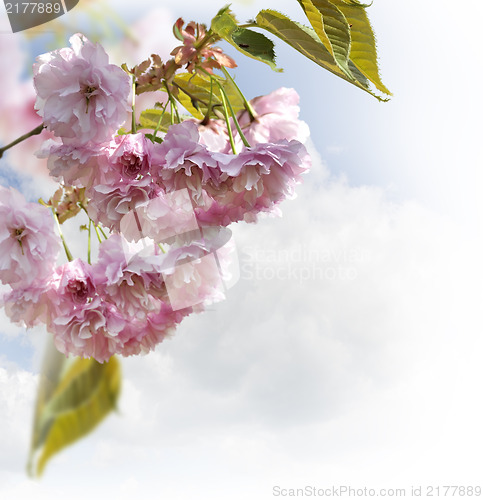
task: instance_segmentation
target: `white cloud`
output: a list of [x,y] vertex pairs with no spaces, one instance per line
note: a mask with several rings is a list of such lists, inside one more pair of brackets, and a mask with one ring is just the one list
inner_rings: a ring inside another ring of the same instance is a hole
[[0,470],[17,472],[24,469],[29,446],[29,435],[33,404],[35,396],[36,376],[28,371],[22,370],[2,356],[0,360],[0,451]]

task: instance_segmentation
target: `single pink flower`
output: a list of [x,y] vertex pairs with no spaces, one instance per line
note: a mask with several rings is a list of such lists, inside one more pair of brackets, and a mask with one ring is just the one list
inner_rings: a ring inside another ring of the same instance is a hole
[[310,157],[301,142],[281,140],[276,143],[261,143],[252,148],[245,149],[239,155],[213,154],[218,161],[219,169],[225,177],[224,184],[225,189],[213,194],[205,193],[201,202],[196,204],[195,211],[199,225],[220,225],[224,226],[237,221],[255,222],[257,214],[262,211],[267,212],[275,212],[279,203],[284,199],[293,196],[295,185],[301,181],[301,176],[310,166]]
[[37,281],[24,288],[15,288],[3,296],[1,302],[5,309],[6,314],[12,322],[25,327],[30,328],[47,321],[49,308],[49,304],[46,292],[49,286],[49,280]]
[[158,312],[161,306],[160,299],[167,297],[162,274],[162,268],[163,256],[155,254],[154,250],[148,255],[134,251],[127,241],[120,235],[112,235],[100,245],[99,259],[94,268],[98,284],[98,290],[105,300],[114,303],[126,318],[145,320],[149,313]]
[[156,144],[153,156],[153,167],[157,181],[161,188],[167,192],[177,191],[184,188],[188,189],[193,200],[198,200],[202,194],[202,189],[210,189],[217,190],[221,181],[221,174],[217,162],[209,150],[199,143],[199,134],[196,124],[190,121],[186,121],[180,124],[171,125],[161,145]]
[[169,299],[169,303],[173,310],[177,310],[198,305],[206,305],[225,299],[223,282],[225,271],[221,269],[217,253],[226,243],[232,232],[224,228],[205,229],[203,238],[192,241],[179,247],[174,246],[170,248],[164,261],[164,269],[163,274]]
[[[246,138],[252,147],[260,143],[274,143],[284,139],[289,141],[294,140],[305,142],[309,135],[309,129],[306,123],[298,119],[299,111],[299,97],[296,90],[282,87],[267,95],[254,98],[249,101],[256,115],[253,120],[245,109],[237,114],[237,118],[244,134]],[[234,128],[237,139],[237,145],[240,149],[243,145],[236,130]]]
[[125,122],[129,108],[128,99],[131,89],[129,76],[120,68],[109,63],[108,56],[100,44],[94,44],[81,34],[76,34],[70,38],[71,48],[64,48],[38,56],[33,68],[34,72],[34,83],[37,93],[36,109],[47,127],[60,137],[74,139],[82,144],[91,141],[101,142],[107,140]]
[[95,277],[93,267],[77,259],[62,266],[56,270],[47,293],[49,304],[49,312],[47,320],[47,330],[53,334],[55,345],[59,351],[67,355],[71,354],[85,358],[92,357],[101,362],[108,360],[111,356],[120,351],[125,340],[120,334],[125,326],[126,320],[114,305],[105,300],[97,291],[98,284]]
[[49,139],[43,144],[41,149],[36,153],[38,157],[47,159],[47,166],[52,177],[67,186],[86,187],[92,186],[102,161],[104,161],[106,143],[102,144],[97,144],[92,142],[83,144],[70,141],[66,143],[62,143]]
[[96,224],[101,223],[113,231],[120,232],[121,228],[121,221],[124,216],[141,205],[147,203],[151,196],[154,196],[153,189],[149,177],[129,184],[105,185],[95,185],[88,189],[86,193],[89,200],[87,210],[90,217]]
[[173,238],[177,235],[186,233],[197,232],[199,227],[197,223],[191,200],[187,188],[168,193],[159,192],[156,197],[137,207],[133,210],[129,212],[121,219],[120,226],[120,230],[124,237],[130,241],[138,241],[144,238],[150,238],[156,243],[170,243]]
[[115,137],[109,145],[108,158],[108,164],[111,169],[117,170],[120,176],[128,182],[136,179],[149,173],[151,164],[151,155],[152,143],[141,133],[135,134],[128,134]]
[[50,275],[54,267],[60,248],[59,238],[55,235],[52,217],[48,209],[35,203],[28,203],[20,193],[12,188],[8,189],[0,186],[0,218],[2,222],[0,229],[0,281],[13,287],[27,287],[36,280],[40,280]]
[[96,223],[100,222],[112,230],[120,232],[120,221],[128,213],[156,196],[159,189],[151,176],[151,163],[152,143],[141,133],[118,136],[104,144],[100,151],[86,194],[89,199],[88,210],[90,216]]
[[129,338],[124,345],[121,354],[124,356],[134,355],[142,353],[144,354],[152,350],[167,337],[172,336],[178,324],[187,316],[193,312],[193,308],[186,308],[174,311],[167,303],[162,303],[161,309],[156,313],[150,314],[145,322],[130,322],[126,327],[124,334]]

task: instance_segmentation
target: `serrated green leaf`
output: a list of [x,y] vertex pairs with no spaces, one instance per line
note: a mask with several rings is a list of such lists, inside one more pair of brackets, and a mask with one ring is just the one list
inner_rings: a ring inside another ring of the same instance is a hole
[[370,80],[378,90],[389,95],[393,95],[382,82],[379,73],[375,36],[366,12],[364,6],[354,1],[349,2],[342,0],[331,0],[340,10],[344,15],[351,26],[351,45],[350,58],[354,64],[364,76]]
[[75,359],[62,376],[50,398],[43,406],[35,423],[41,430],[42,439],[38,440],[32,452],[31,460],[33,464],[33,456],[36,451],[38,456],[35,468],[36,474],[40,476],[51,457],[67,446],[89,433],[115,408],[120,391],[121,378],[120,373],[120,364],[114,356],[108,362],[101,364],[92,359]]
[[234,30],[238,28],[238,22],[235,16],[231,10],[229,4],[228,6],[223,7],[212,20],[210,29],[212,30],[222,38],[229,37]]
[[273,42],[264,35],[249,29],[243,28],[238,28],[232,33],[231,37],[238,50],[252,58],[267,63],[274,71],[283,71],[275,66],[275,54]]
[[296,50],[320,66],[326,69],[336,75],[367,90],[367,84],[366,86],[361,82],[355,82],[344,73],[337,64],[333,56],[317,37],[315,31],[292,20],[285,15],[276,11],[270,10],[261,10],[256,18],[256,22],[257,26],[264,29],[277,36]]
[[249,57],[267,64],[275,71],[283,71],[275,65],[275,55],[273,42],[264,35],[245,28],[239,27],[236,19],[227,6],[219,11],[217,15],[212,20],[210,29],[217,35],[229,43],[242,53]]
[[341,11],[328,0],[298,0],[315,32],[325,46],[333,56],[338,65],[350,80],[354,78],[348,66],[349,56],[351,44],[349,25]]
[[368,79],[357,69],[353,63],[349,59],[348,66],[353,76],[352,79],[344,73],[337,64],[333,56],[322,43],[316,34],[314,30],[292,20],[286,15],[276,11],[267,9],[260,11],[256,18],[256,25],[266,30],[279,38],[312,61],[336,75],[360,88],[380,100],[384,100],[370,89]]

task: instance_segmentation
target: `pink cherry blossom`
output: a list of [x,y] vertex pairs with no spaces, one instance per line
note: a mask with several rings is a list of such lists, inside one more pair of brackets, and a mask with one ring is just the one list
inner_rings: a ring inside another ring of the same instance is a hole
[[94,268],[97,280],[100,285],[98,289],[104,299],[115,304],[125,317],[144,321],[149,313],[158,312],[161,306],[160,299],[167,297],[162,274],[162,266],[163,256],[153,253],[147,256],[137,252],[132,252],[128,243],[121,235],[112,235],[100,245],[99,259]]
[[[256,114],[255,118],[252,120],[247,110],[238,113],[237,118],[244,134],[246,138],[252,147],[260,143],[277,142],[284,139],[289,141],[294,140],[305,142],[309,135],[309,130],[306,123],[298,119],[299,111],[299,97],[296,90],[283,87],[267,95],[253,98],[250,103]],[[237,145],[239,148],[243,147],[240,139],[235,130],[237,137]]]
[[128,213],[157,195],[159,188],[151,177],[151,157],[152,143],[146,139],[143,134],[130,134],[116,137],[101,147],[93,175],[86,192],[89,202],[87,209],[91,218],[97,223],[101,222],[111,230],[120,231],[120,221]]
[[67,355],[71,354],[84,357],[92,357],[100,362],[104,362],[121,349],[125,340],[120,334],[125,326],[126,321],[115,305],[104,300],[98,293],[93,267],[80,260],[76,259],[62,266],[56,270],[47,293],[49,301],[49,314],[47,322],[47,330],[53,334],[55,345],[59,351]]
[[143,353],[144,354],[152,350],[167,337],[173,335],[177,325],[187,316],[193,312],[193,308],[186,308],[174,311],[167,303],[162,303],[161,308],[159,312],[150,314],[145,322],[131,322],[126,326],[125,335],[129,338],[123,346],[121,354],[127,356]]
[[122,218],[120,223],[121,233],[130,241],[137,241],[143,238],[150,238],[157,243],[169,243],[174,236],[185,233],[197,232],[198,226],[189,193],[187,189],[183,189],[169,193],[159,192],[156,197],[130,211]]
[[71,48],[63,48],[39,56],[34,65],[34,83],[37,93],[36,109],[47,127],[60,137],[74,139],[82,144],[91,141],[101,142],[106,140],[125,122],[129,108],[128,101],[130,90],[130,78],[120,67],[110,64],[107,54],[99,44],[94,44],[81,34],[76,34],[70,38]]
[[113,231],[119,232],[122,218],[138,206],[147,202],[150,198],[152,191],[150,183],[150,179],[146,178],[129,184],[107,185],[95,185],[87,191],[89,202],[87,209],[90,218],[97,224],[101,223]]
[[104,161],[104,151],[106,144],[101,144],[91,143],[82,144],[74,142],[60,143],[51,139],[45,142],[37,153],[38,158],[47,158],[47,166],[52,177],[68,186],[85,187],[90,187],[93,183],[101,162]]
[[28,203],[20,193],[12,188],[8,189],[0,186],[0,218],[3,222],[0,226],[0,281],[13,287],[26,287],[38,279],[42,279],[51,273],[56,261],[60,248],[60,242],[54,231],[53,220],[48,209],[35,203]]
[[305,148],[300,142],[282,140],[276,143],[265,143],[259,144],[242,152],[238,156],[234,156],[228,163],[220,164],[220,169],[233,179],[232,188],[233,192],[243,194],[244,201],[247,207],[267,206],[262,198],[265,198],[268,204],[279,203],[282,199],[294,195],[294,186],[301,181],[301,175],[310,167],[310,158]]
[[53,334],[55,347],[66,355],[73,355],[85,358],[93,358],[102,363],[110,359],[110,357],[120,352],[125,341],[125,337],[121,334],[126,325],[126,321],[113,304],[97,301],[87,305],[83,308],[73,309],[70,315],[56,317],[47,325],[47,329]]
[[6,314],[12,322],[28,328],[47,322],[49,308],[49,304],[46,292],[49,286],[49,280],[41,281],[38,280],[24,288],[15,288],[1,298],[1,302],[5,309]]
[[135,134],[128,134],[115,137],[109,145],[108,158],[108,164],[111,169],[116,170],[125,181],[129,182],[149,173],[151,162],[151,155],[152,143],[146,138],[144,134],[139,133]]
[[243,220],[247,222],[255,222],[257,213],[261,211],[275,213],[277,206],[283,199],[294,196],[294,186],[301,181],[301,176],[310,166],[310,157],[301,142],[281,140],[276,143],[263,143],[244,150],[238,155],[232,155],[217,153],[212,156],[217,159],[219,168],[222,174],[224,188],[213,194],[205,192],[194,208],[198,222],[201,226],[212,225],[219,225],[226,226],[231,223]]
[[187,188],[193,200],[197,200],[201,197],[203,188],[217,190],[221,181],[221,173],[218,167],[218,163],[208,149],[199,142],[199,135],[196,124],[190,121],[186,121],[180,124],[171,125],[162,144],[156,145],[153,155],[153,167],[158,178],[157,182],[166,192],[170,192]]
[[[222,228],[211,228],[206,230],[204,236],[200,239],[192,241],[179,247],[171,246],[164,261],[164,269],[163,273],[170,304],[173,310],[177,310],[198,305],[206,305],[225,299],[223,280],[226,272],[220,268],[220,262],[217,256],[217,251],[225,245],[231,234],[229,230]],[[225,266],[228,261],[224,260]]]
[[198,124],[199,142],[207,147],[210,151],[215,152],[228,153],[232,152],[229,140],[228,130],[225,120],[210,119],[206,125]]

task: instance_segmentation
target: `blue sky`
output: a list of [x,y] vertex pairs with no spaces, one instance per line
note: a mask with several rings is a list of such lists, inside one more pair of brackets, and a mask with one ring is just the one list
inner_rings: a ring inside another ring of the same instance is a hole
[[[299,197],[282,205],[283,217],[234,228],[239,255],[244,268],[240,282],[229,292],[226,300],[182,324],[176,335],[148,356],[126,359],[121,415],[110,417],[96,433],[52,461],[42,482],[27,481],[23,473],[41,344],[42,331],[27,334],[5,325],[0,360],[0,494],[6,498],[102,498],[109,492],[118,498],[223,499],[273,499],[273,485],[296,488],[311,484],[325,488],[338,483],[379,488],[445,484],[476,485],[481,476],[482,410],[478,395],[482,374],[481,303],[481,102],[477,30],[467,30],[464,15],[477,20],[483,8],[478,1],[463,0],[457,13],[446,0],[409,1],[377,0],[368,11],[378,37],[383,79],[395,97],[384,105],[280,45],[279,62],[286,72],[277,74],[255,62],[241,62],[236,80],[250,98],[282,86],[295,87],[301,96],[301,115],[311,128],[314,166],[298,191]],[[163,6],[172,16],[207,21],[221,5],[212,0],[202,3],[165,1]],[[232,2],[241,19],[271,6],[287,13],[298,12],[296,2]],[[116,3],[130,22],[159,2],[143,0],[123,10],[127,2]],[[308,258],[286,259],[300,248],[306,249]]]

